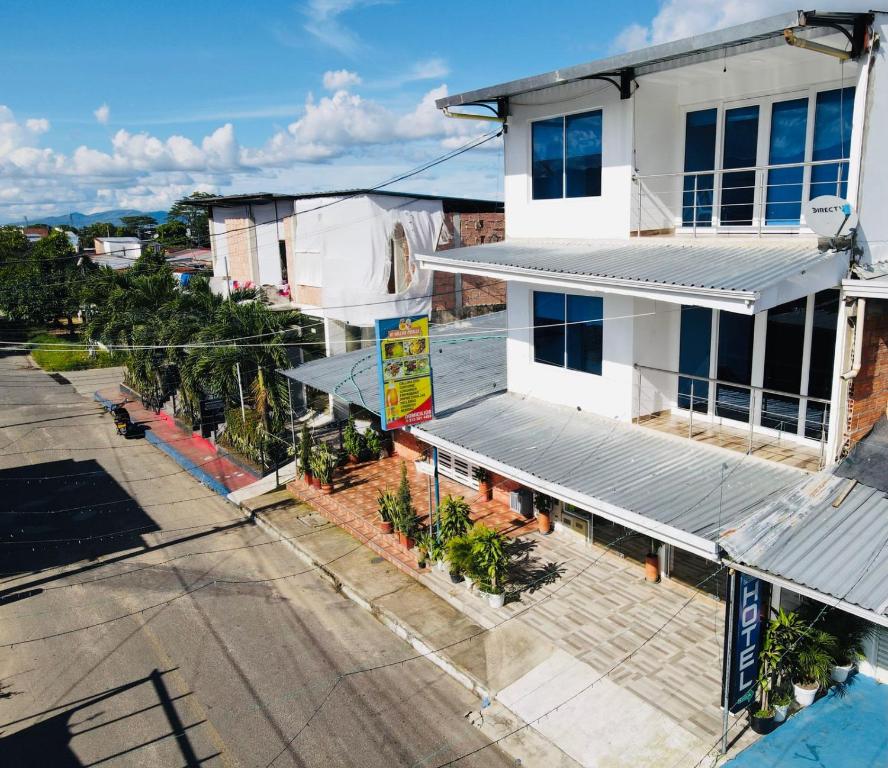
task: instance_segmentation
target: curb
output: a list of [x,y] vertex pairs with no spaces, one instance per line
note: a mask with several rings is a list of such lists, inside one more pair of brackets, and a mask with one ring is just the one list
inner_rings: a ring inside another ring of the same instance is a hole
[[147,442],[157,447],[169,456],[180,466],[204,485],[225,499],[230,491],[220,482],[199,468],[193,462],[178,451],[153,434],[149,430],[145,432],[145,438]]
[[292,540],[286,538],[286,533],[259,515],[245,514],[263,529],[285,540],[284,542],[303,562],[312,567],[339,592],[363,609],[371,614],[394,634],[406,642],[416,651],[481,699],[492,700],[491,692],[482,682],[469,673],[462,670],[441,654],[431,648],[417,631],[399,619],[388,610],[365,598],[357,588],[343,581],[325,565],[319,562]]

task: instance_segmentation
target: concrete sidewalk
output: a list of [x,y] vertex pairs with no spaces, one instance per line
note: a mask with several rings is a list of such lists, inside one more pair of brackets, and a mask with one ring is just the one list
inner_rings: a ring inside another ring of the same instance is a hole
[[[137,401],[130,400],[124,403],[132,421],[145,427],[145,439],[168,455],[201,483],[220,495],[225,496],[257,481],[259,477],[254,473],[218,454],[212,442],[199,436],[181,429],[168,414],[162,411],[158,414],[145,408]],[[107,407],[111,403],[122,403],[126,396],[117,384],[96,390],[93,398]]]
[[[649,763],[690,768],[711,750],[716,739],[707,720],[698,721],[699,708],[718,707],[719,688],[708,680],[721,642],[716,633],[724,606],[702,595],[687,605],[683,621],[667,623],[668,616],[695,594],[690,589],[674,584],[646,585],[641,568],[610,553],[581,548],[558,559],[567,567],[561,580],[496,612],[460,585],[453,588],[446,575],[427,571],[417,581],[342,530],[326,524],[325,518],[302,503],[287,504],[281,493],[248,501],[241,505],[279,536],[289,538],[316,527],[316,536],[292,538],[290,544],[304,561],[316,567],[339,590],[373,614],[416,649],[492,705],[480,710],[488,737],[504,738],[500,746],[525,765],[627,768]],[[749,743],[746,735],[733,747],[735,752]],[[649,634],[656,634],[655,642],[643,642]],[[666,622],[668,631],[655,633]]]
[[[538,663],[554,649],[543,637],[506,625],[493,633],[477,624],[412,578],[328,522],[309,507],[297,503],[281,504],[282,496],[278,493],[244,502],[241,507],[255,518],[256,522],[278,536],[289,539],[288,543],[303,561],[312,566],[339,591],[375,615],[377,619],[416,649],[416,656],[430,660],[479,696],[482,703],[479,710],[465,714],[491,740],[526,767],[553,768],[577,768],[578,763],[496,700],[494,694],[520,677],[527,666]],[[303,535],[313,529],[315,535]]]

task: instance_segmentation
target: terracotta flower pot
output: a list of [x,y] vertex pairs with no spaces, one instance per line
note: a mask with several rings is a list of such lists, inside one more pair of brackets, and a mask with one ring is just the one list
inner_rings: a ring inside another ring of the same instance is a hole
[[320,483],[320,489],[322,493],[328,495],[333,493],[333,483]]
[[406,538],[405,534],[400,531],[396,531],[396,535],[398,543],[402,546],[406,546]]
[[359,458],[357,455],[349,454],[348,459],[349,463],[354,465],[359,463]]
[[645,556],[645,577],[648,582],[654,583],[659,582],[660,577],[659,570],[659,558],[657,554],[650,553]]
[[311,484],[315,489],[320,489],[321,485],[321,483],[320,478],[313,476],[312,475]]
[[485,500],[490,501],[492,498],[492,485],[489,480],[479,481],[479,493],[481,497]]
[[309,472],[305,472],[303,478],[306,485],[310,487],[313,485],[313,475]]
[[547,536],[551,531],[551,514],[548,512],[538,512],[537,514],[538,526],[539,532]]
[[388,521],[380,520],[377,525],[381,533],[386,534],[393,534],[393,526],[392,522]]

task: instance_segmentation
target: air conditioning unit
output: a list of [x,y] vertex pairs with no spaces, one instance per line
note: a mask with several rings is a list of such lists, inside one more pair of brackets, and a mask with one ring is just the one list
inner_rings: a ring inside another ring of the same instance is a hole
[[510,493],[510,510],[519,514],[527,519],[531,518],[533,514],[532,499],[532,495],[529,490],[522,488]]

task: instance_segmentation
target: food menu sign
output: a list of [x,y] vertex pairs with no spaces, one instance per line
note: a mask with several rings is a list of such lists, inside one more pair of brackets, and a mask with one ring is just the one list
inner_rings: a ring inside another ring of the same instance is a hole
[[429,319],[426,314],[412,317],[376,320],[375,326],[378,354],[381,417],[383,429],[390,430],[429,421],[434,417],[433,396],[429,336]]

